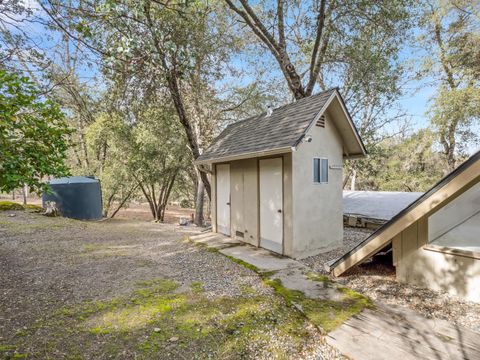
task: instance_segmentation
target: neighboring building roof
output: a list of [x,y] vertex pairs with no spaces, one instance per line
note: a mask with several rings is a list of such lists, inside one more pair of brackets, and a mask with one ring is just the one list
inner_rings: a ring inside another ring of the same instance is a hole
[[372,219],[383,220],[389,220],[399,212],[422,195],[422,192],[400,192],[378,191],[343,191],[343,204],[344,214],[349,215]]
[[329,270],[336,276],[340,275],[350,268],[360,263],[378,252],[390,244],[393,238],[402,231],[424,216],[432,213],[442,207],[458,195],[480,181],[480,150],[449,174],[442,179],[433,187],[383,225],[362,242],[358,244],[351,250],[336,260],[329,264]]
[[362,142],[337,89],[335,88],[309,97],[300,99],[290,104],[274,109],[270,117],[265,113],[231,124],[216,138],[208,149],[196,159],[196,164],[201,164],[266,155],[289,152],[300,143],[301,139],[312,125],[326,110],[335,99],[335,111],[343,115],[334,117],[337,129],[344,140],[345,157],[349,158],[366,156],[366,152]]

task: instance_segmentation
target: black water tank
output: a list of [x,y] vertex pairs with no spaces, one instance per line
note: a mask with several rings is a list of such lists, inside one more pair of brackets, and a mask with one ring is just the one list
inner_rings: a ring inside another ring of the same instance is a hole
[[42,199],[44,208],[47,201],[54,201],[62,216],[70,218],[85,220],[96,220],[102,218],[102,201],[100,181],[92,177],[75,176],[55,179],[52,179],[49,183],[51,189],[51,193],[44,193]]

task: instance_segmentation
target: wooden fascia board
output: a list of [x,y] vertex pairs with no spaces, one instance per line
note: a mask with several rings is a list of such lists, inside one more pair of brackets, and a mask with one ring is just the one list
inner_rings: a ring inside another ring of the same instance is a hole
[[371,256],[382,248],[389,244],[396,235],[421,218],[433,212],[446,203],[452,196],[461,194],[480,180],[480,161],[477,161],[470,166],[422,202],[402,216],[390,224],[386,224],[384,230],[344,259],[334,266],[332,272],[334,276],[339,276],[352,267]]
[[269,150],[253,152],[240,154],[236,155],[232,155],[203,160],[198,161],[194,161],[194,165],[201,165],[218,163],[227,162],[252,158],[256,158],[282,154],[289,153],[295,150],[291,147],[283,147]]
[[[301,136],[295,145],[296,146],[300,145],[303,137],[307,134],[320,118],[323,114],[324,115],[334,99],[337,100],[348,124],[356,140],[359,147],[360,147],[361,153],[354,153],[344,156],[345,159],[354,159],[363,158],[367,155],[366,150],[352,119],[347,109],[341,96],[336,89],[330,96],[326,102],[321,109],[310,123]],[[344,136],[337,126],[336,130],[340,135],[343,142],[343,148],[345,148],[346,142]]]
[[344,102],[342,97],[336,89],[335,93],[336,97],[339,102],[342,109],[346,117],[352,131],[362,151],[362,154],[364,158],[367,154],[367,152],[365,146],[358,132],[347,108]]

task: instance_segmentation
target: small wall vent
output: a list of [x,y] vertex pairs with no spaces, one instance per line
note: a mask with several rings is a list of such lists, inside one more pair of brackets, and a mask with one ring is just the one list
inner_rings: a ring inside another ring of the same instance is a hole
[[236,231],[236,237],[244,238],[244,233],[239,231]]
[[325,115],[323,115],[317,120],[316,125],[316,126],[324,128],[325,127],[325,123],[326,119]]

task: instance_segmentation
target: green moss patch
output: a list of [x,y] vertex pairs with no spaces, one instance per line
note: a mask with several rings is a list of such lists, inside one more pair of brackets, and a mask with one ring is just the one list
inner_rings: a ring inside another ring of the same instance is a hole
[[313,281],[322,282],[324,285],[326,287],[332,284],[332,283],[331,279],[327,276],[326,275],[318,274],[313,272],[309,272],[307,275],[307,278]]
[[42,212],[45,210],[40,206],[32,204],[26,204],[25,206],[24,204],[24,209],[31,212],[35,212],[37,213]]
[[0,201],[0,211],[13,211],[24,210],[24,206],[21,204],[13,202],[7,201]]
[[19,353],[16,349],[18,348],[14,345],[1,345],[0,343],[0,358],[5,359],[23,359],[27,358],[27,354]]
[[99,258],[115,256],[127,256],[132,255],[136,247],[134,246],[124,246],[112,244],[104,243],[90,243],[92,244],[87,244],[83,246],[82,250],[82,255],[85,255],[94,257]]
[[7,201],[0,201],[0,211],[20,211],[25,210],[31,212],[42,212],[43,208],[37,205],[29,204],[23,205],[15,202]]
[[[33,351],[29,353],[31,358],[50,356],[54,358],[57,353],[67,353],[80,359],[89,354],[105,354],[110,358],[123,357],[127,348],[130,353],[137,353],[136,359],[146,359],[157,358],[160,353],[165,358],[251,358],[265,352],[267,358],[284,358],[284,344],[288,343],[294,353],[304,351],[305,344],[311,336],[304,316],[285,304],[280,298],[258,294],[252,289],[248,289],[248,296],[207,298],[203,290],[203,283],[193,281],[190,285],[191,291],[180,292],[179,283],[166,279],[154,279],[137,283],[137,287],[129,296],[103,301],[88,301],[78,305],[61,308],[47,318],[39,322],[32,330],[17,339],[16,349],[31,348],[32,339],[36,337],[42,344],[37,353]],[[278,341],[272,342],[272,336]]]
[[190,284],[190,287],[193,293],[199,294],[204,292],[204,284],[201,282],[195,281]]
[[[265,283],[274,288],[276,292],[282,296],[289,305],[297,305],[311,322],[325,331],[330,332],[352,316],[359,313],[365,308],[372,308],[373,304],[370,299],[350,289],[341,287],[337,289],[342,295],[340,300],[327,300],[307,298],[301,291],[286,289],[279,279],[264,279]],[[327,279],[321,278],[321,281],[327,281]]]
[[260,274],[260,270],[255,266],[244,261],[228,255],[223,255],[225,256],[234,262],[235,262],[255,272]]

